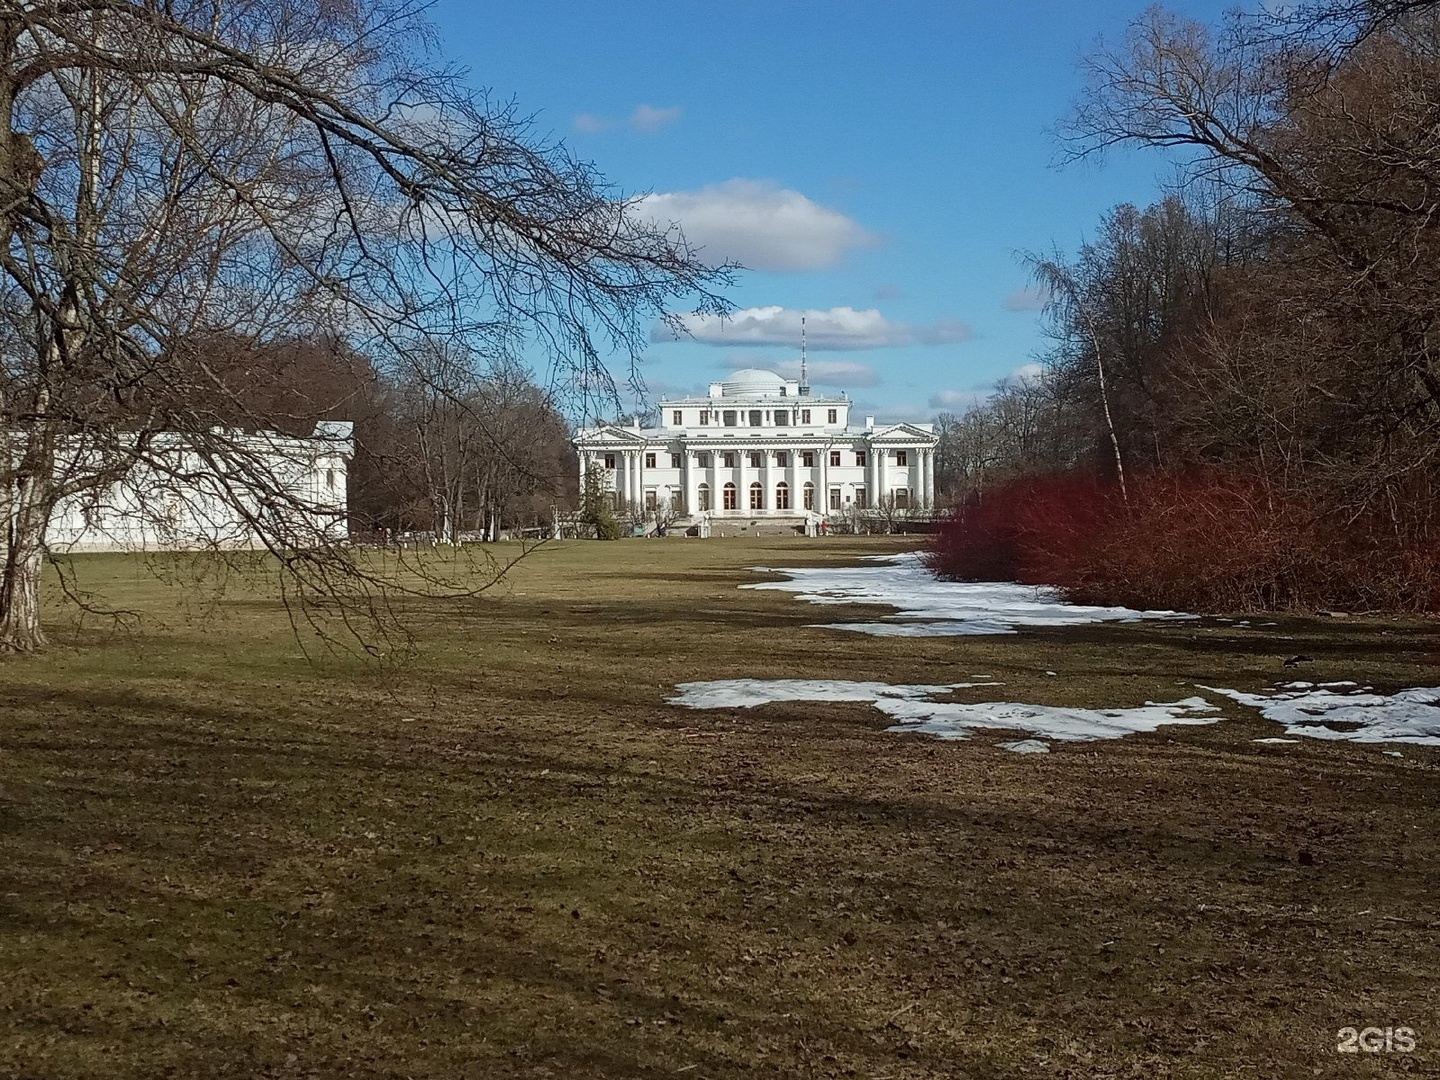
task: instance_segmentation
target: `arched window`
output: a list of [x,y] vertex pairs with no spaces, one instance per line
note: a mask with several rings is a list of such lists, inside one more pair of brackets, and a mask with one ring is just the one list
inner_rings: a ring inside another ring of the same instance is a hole
[[755,482],[750,485],[749,494],[749,509],[756,510],[764,509],[764,490],[761,483]]
[[737,486],[732,482],[728,482],[724,485],[723,492],[723,509],[728,510],[734,510],[738,508]]
[[711,510],[711,492],[708,483],[701,483],[698,489],[698,510],[702,512]]
[[803,495],[803,507],[807,510],[815,510],[815,487],[813,483],[808,482],[803,485],[802,493]]
[[776,491],[775,508],[778,510],[788,510],[791,508],[790,499],[790,493],[788,484],[784,482],[777,483]]

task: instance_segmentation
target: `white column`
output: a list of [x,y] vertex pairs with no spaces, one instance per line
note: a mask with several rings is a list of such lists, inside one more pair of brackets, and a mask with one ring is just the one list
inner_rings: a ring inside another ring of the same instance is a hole
[[744,513],[749,513],[748,472],[748,450],[737,451],[737,461],[738,478],[736,482],[737,488],[737,511]]
[[819,454],[819,473],[817,483],[817,496],[816,509],[820,514],[825,515],[829,514],[828,471],[829,465],[830,449],[828,445],[822,444]]
[[682,461],[684,470],[683,477],[687,513],[693,516],[699,512],[698,488],[700,481],[697,468],[697,461],[695,453],[682,443]]
[[723,505],[722,481],[720,480],[721,452],[717,449],[711,451],[710,465],[708,479],[710,490],[710,503],[712,512],[720,509]]
[[883,449],[876,449],[876,492],[872,499],[872,505],[880,506],[880,500],[887,494],[888,482],[888,464],[886,458],[887,451]]
[[790,497],[790,509],[792,513],[803,510],[803,487],[799,477],[799,450],[791,450],[788,465],[787,475]]
[[935,497],[935,478],[934,474],[935,458],[935,451],[934,447],[924,450],[924,505],[928,508],[933,508]]

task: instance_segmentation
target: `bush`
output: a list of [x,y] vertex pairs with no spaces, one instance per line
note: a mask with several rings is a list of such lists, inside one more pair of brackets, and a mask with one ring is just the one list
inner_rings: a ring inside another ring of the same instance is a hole
[[1256,478],[1218,470],[1154,473],[1131,479],[1128,504],[1115,485],[1086,474],[1066,473],[1024,478],[1003,484],[966,503],[940,530],[928,562],[941,576],[956,580],[1009,580],[1056,587],[1077,603],[1186,610],[1243,612],[1332,608],[1415,612],[1440,610],[1440,547],[1421,537],[1401,537],[1386,519],[1347,516],[1296,494],[1279,493]]
[[1101,518],[1105,515],[1109,492],[1106,485],[1091,475],[1075,472],[1017,478],[969,497],[940,528],[928,557],[929,566],[942,576],[957,581],[1017,581],[1030,584],[1054,584],[1058,568],[1052,565],[1054,552],[1082,550],[1094,543]]

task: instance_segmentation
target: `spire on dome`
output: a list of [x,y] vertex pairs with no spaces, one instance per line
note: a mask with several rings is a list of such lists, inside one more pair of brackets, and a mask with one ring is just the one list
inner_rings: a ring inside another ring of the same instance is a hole
[[810,386],[808,380],[808,364],[806,334],[806,316],[802,313],[801,327],[802,333],[802,350],[799,389],[800,396],[810,396]]

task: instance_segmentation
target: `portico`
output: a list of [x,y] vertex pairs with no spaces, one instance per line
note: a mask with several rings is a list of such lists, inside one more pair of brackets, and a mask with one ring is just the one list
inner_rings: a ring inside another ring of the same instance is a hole
[[853,425],[849,398],[813,396],[807,387],[768,371],[745,369],[711,385],[709,396],[661,401],[660,425],[653,427],[606,425],[580,431],[575,438],[582,479],[594,465],[602,467],[617,504],[652,508],[665,503],[694,517],[825,516],[870,509],[921,510],[933,507],[935,435],[930,424],[876,424],[873,416]]

